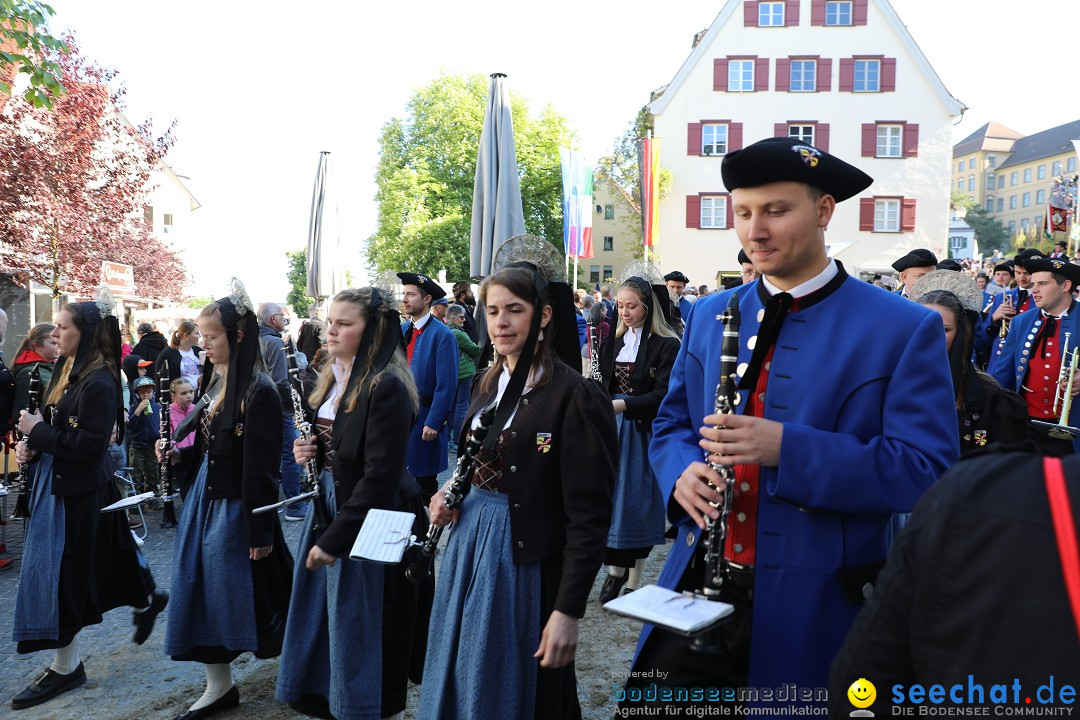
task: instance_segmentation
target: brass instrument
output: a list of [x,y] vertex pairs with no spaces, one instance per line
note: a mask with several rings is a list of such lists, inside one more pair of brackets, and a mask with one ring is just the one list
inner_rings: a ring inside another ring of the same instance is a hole
[[1071,389],[1070,370],[1075,363],[1069,363],[1069,341],[1071,336],[1071,332],[1064,332],[1065,335],[1062,347],[1062,359],[1052,411],[1055,416],[1062,414],[1062,407],[1065,404],[1062,389],[1067,386]]
[[1068,343],[1071,333],[1066,333],[1062,354],[1061,368],[1059,372],[1058,386],[1053,407],[1055,415],[1060,411],[1059,421],[1055,423],[1036,420],[1030,420],[1033,424],[1043,427],[1049,428],[1047,434],[1054,439],[1073,440],[1080,435],[1080,427],[1074,427],[1069,424],[1073,390],[1078,360],[1080,356],[1080,348],[1074,348],[1069,352]]
[[[999,338],[1003,340],[1007,337],[1011,320],[1007,317],[1002,319],[999,332]],[[1003,298],[1002,307],[1008,306],[1009,308],[1013,307],[1012,298],[1007,292]]]

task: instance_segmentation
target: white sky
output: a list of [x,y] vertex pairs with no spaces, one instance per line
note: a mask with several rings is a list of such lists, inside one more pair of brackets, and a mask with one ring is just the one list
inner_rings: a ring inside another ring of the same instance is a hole
[[[203,205],[191,217],[188,237],[196,252],[185,254],[201,294],[220,295],[231,273],[245,281],[255,301],[283,298],[286,291],[284,251],[305,246],[312,188],[319,150],[332,150],[332,179],[338,190],[346,259],[356,281],[365,281],[360,244],[375,228],[374,177],[379,129],[390,117],[401,116],[410,93],[440,73],[506,72],[511,91],[525,97],[534,111],[548,103],[570,119],[582,149],[595,157],[606,153],[654,89],[669,82],[690,51],[693,34],[709,25],[724,4],[722,0],[550,0],[540,3],[471,0],[390,2],[311,0],[301,3],[237,0],[54,0],[53,30],[75,29],[83,54],[119,72],[128,89],[128,116],[136,123],[151,114],[160,128],[177,118],[177,144],[168,159]],[[970,108],[954,131],[954,143],[992,119],[1027,135],[1080,117],[1071,49],[1080,20],[1080,4],[1074,0],[1026,0],[1022,3],[990,3],[983,0],[893,0],[893,5],[950,91]]]

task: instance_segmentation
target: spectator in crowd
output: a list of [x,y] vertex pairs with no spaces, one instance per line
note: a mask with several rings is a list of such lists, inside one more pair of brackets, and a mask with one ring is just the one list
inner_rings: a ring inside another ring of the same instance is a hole
[[465,318],[463,328],[465,332],[474,343],[478,342],[478,334],[474,315],[476,308],[476,300],[471,285],[468,281],[462,281],[454,284],[452,291],[454,295],[454,304],[463,307],[465,311]]
[[183,321],[172,334],[169,346],[161,351],[157,359],[154,376],[159,378],[164,370],[170,383],[178,378],[183,377],[196,389],[202,373],[202,348],[196,344],[201,340],[197,324],[191,321]]
[[441,322],[446,323],[446,312],[449,305],[448,299],[444,297],[434,301],[433,302],[431,308],[432,315]]
[[155,451],[155,446],[160,438],[160,407],[155,398],[156,383],[151,377],[140,377],[135,381],[134,386],[137,402],[130,412],[128,418],[129,456],[132,469],[132,478],[139,493],[154,492],[155,498],[159,493],[157,488],[158,480],[158,464]]
[[132,349],[132,354],[137,355],[146,360],[155,362],[159,353],[168,345],[167,341],[164,335],[156,330],[149,322],[143,322],[138,325],[138,332],[140,336],[140,340]]
[[473,342],[464,331],[465,310],[459,305],[455,304],[448,307],[446,313],[446,323],[453,333],[459,350],[458,359],[458,381],[454,404],[451,434],[449,439],[448,446],[451,453],[457,454],[458,449],[457,443],[468,408],[471,396],[470,392],[476,371],[476,361],[481,351],[480,347]]
[[700,297],[704,297],[710,294],[709,287],[703,284],[698,287],[697,295]]
[[[4,363],[2,350],[0,352],[0,435],[5,434],[10,428],[12,424],[9,419],[13,412],[17,418],[18,413],[14,406],[15,386],[15,376]],[[6,312],[0,308],[0,344],[2,344],[7,331],[8,319]]]
[[[180,424],[190,413],[193,409],[196,390],[194,384],[184,377],[179,377],[171,381],[170,388],[172,401],[169,407],[169,419],[172,437],[175,437],[176,431]],[[182,499],[186,497],[189,486],[188,475],[184,467],[179,465],[174,465],[172,469],[175,485],[180,491]],[[173,447],[178,450],[192,446],[195,439],[195,432],[189,434],[179,442],[174,443]]]
[[16,351],[12,371],[15,376],[15,386],[12,421],[17,422],[20,412],[27,407],[29,394],[31,372],[34,366],[38,367],[41,394],[50,382],[54,364],[60,352],[56,337],[52,336],[55,326],[50,323],[42,323],[34,326]]
[[326,309],[322,302],[312,303],[309,307],[309,318],[301,327],[297,343],[298,350],[304,354],[310,364],[313,360],[316,353],[325,343],[327,326],[325,320]]

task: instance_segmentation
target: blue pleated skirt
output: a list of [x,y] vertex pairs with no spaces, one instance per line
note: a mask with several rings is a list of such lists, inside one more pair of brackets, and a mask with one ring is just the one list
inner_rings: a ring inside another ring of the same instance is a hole
[[180,511],[174,545],[168,625],[165,640],[165,653],[177,659],[186,659],[196,648],[218,648],[238,654],[259,647],[251,563],[245,530],[243,500],[239,498],[211,499],[206,496],[207,458],[204,454],[199,470]]
[[25,521],[25,538],[13,626],[13,638],[16,642],[58,639],[60,623],[58,597],[61,563],[65,548],[65,506],[62,498],[51,494],[53,456],[45,452],[37,462],[36,475],[29,500],[31,518]]
[[[312,694],[328,699],[332,715],[339,720],[381,719],[383,594],[385,565],[342,558],[333,565],[310,571],[304,565],[315,538],[312,533],[314,507],[310,504],[296,550],[290,613],[287,622],[276,690],[276,698],[287,703]],[[332,473],[323,471],[320,481],[329,515],[333,518],[337,506]],[[407,679],[401,678],[403,689]]]
[[532,657],[539,645],[541,630],[541,563],[514,564],[512,556],[508,496],[472,487],[462,506],[459,522],[451,531],[437,579],[418,718],[446,719],[500,718],[533,719],[536,696],[538,661]]
[[[623,550],[652,547],[664,543],[665,521],[665,507],[648,456],[648,446],[652,435],[651,430],[640,431],[635,421],[620,413],[617,417],[619,445],[619,467],[614,491],[612,520],[607,543],[608,548]],[[617,394],[615,398],[626,397]]]

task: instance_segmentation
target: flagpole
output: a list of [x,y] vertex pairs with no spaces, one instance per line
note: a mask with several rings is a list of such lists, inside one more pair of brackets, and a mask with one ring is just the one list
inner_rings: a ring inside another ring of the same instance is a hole
[[[651,166],[651,159],[648,154],[651,154],[651,141],[647,151],[642,152],[643,164],[641,171],[642,193],[643,199],[649,197],[650,201],[648,211],[651,217],[651,203],[656,201],[648,193],[645,187],[645,166]],[[649,219],[646,219],[646,215],[647,209],[643,203],[641,208],[643,216],[643,258],[647,263],[649,260]],[[647,131],[646,139],[652,140],[651,129]]]
[[574,261],[573,287],[577,288],[576,287],[576,283],[578,274],[579,264],[579,260],[578,256],[574,256]]

